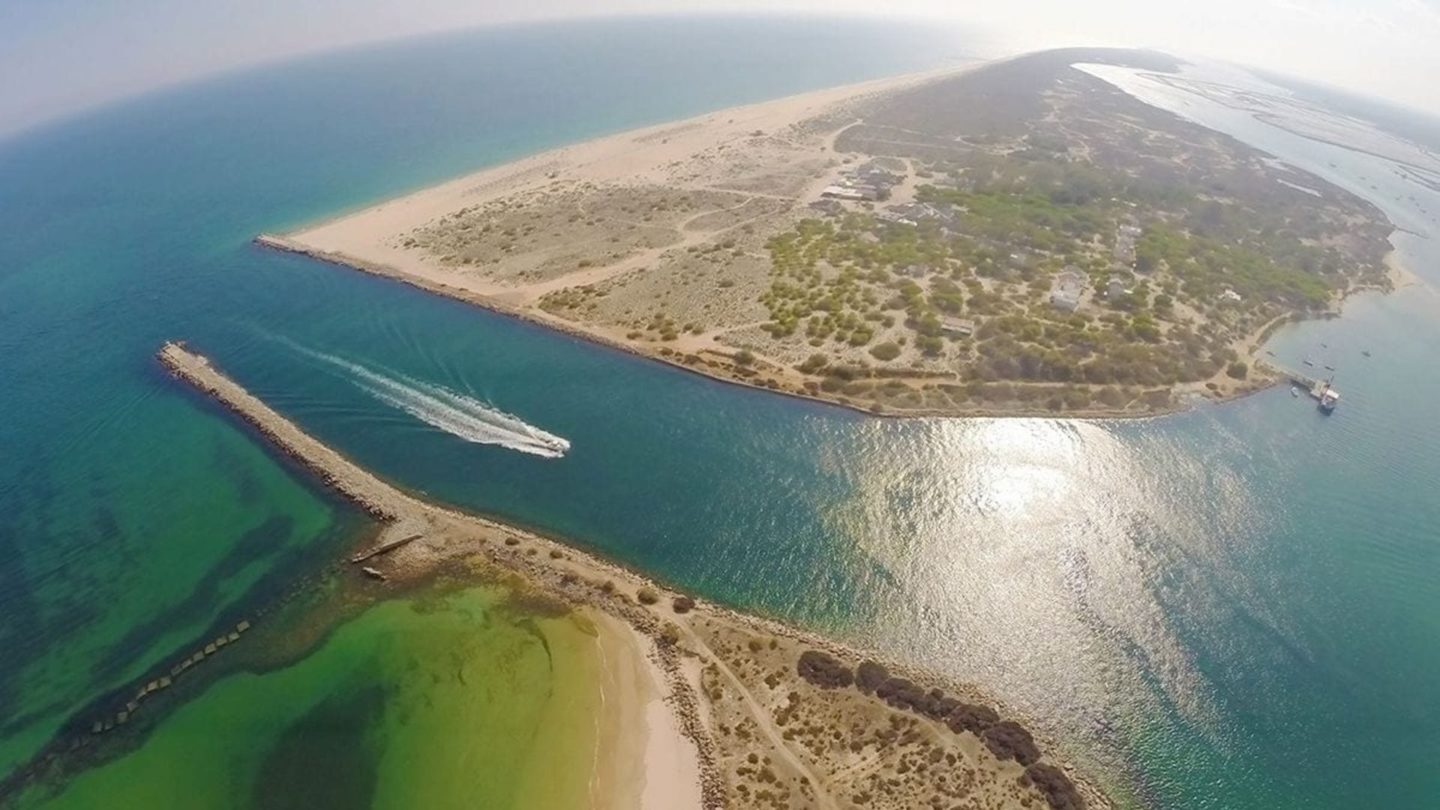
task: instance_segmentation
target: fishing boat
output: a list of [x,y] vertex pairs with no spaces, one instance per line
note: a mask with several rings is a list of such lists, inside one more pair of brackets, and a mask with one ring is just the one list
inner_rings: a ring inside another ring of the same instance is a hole
[[1304,365],[1312,367],[1315,365],[1313,361],[1307,358],[1302,361]]

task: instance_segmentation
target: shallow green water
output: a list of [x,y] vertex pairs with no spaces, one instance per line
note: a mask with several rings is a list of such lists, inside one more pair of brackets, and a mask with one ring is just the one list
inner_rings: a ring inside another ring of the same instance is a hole
[[598,696],[593,632],[578,618],[539,618],[505,605],[502,592],[478,588],[426,599],[385,602],[344,623],[313,652],[292,665],[258,674],[240,673],[222,678],[162,722],[137,750],[80,776],[52,797],[39,787],[19,801],[21,808],[309,808],[313,807],[438,808],[547,808],[584,806],[594,745]]

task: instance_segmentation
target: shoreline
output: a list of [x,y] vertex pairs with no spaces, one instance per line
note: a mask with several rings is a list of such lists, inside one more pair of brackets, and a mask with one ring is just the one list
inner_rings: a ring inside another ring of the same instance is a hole
[[[417,532],[422,536],[367,559],[400,585],[423,581],[442,566],[455,562],[497,570],[518,579],[512,584],[542,600],[554,600],[590,616],[613,649],[647,647],[626,664],[649,677],[651,689],[663,689],[664,715],[654,707],[654,690],[643,711],[642,734],[628,738],[628,748],[644,751],[647,772],[638,787],[647,807],[674,807],[676,795],[695,795],[701,808],[732,806],[726,798],[728,772],[721,763],[735,759],[735,741],[722,739],[715,729],[717,687],[702,687],[707,672],[719,668],[744,695],[750,722],[771,729],[778,755],[789,759],[798,772],[797,787],[814,784],[816,807],[837,806],[824,801],[823,759],[813,763],[783,742],[758,687],[742,685],[746,664],[717,652],[719,640],[732,636],[750,638],[749,651],[758,651],[757,638],[769,639],[769,648],[790,656],[806,649],[853,661],[877,661],[871,654],[776,621],[697,601],[636,571],[556,540],[430,502],[399,490],[307,434],[216,369],[208,359],[170,342],[156,356],[172,376],[210,398],[259,432],[269,446],[292,459],[381,523],[370,550]],[[883,659],[879,662],[926,688],[950,690],[963,699],[982,701],[1013,717],[1014,713],[972,685],[950,682],[941,675]],[[1024,778],[1030,771],[991,757],[981,745],[981,764],[995,775],[996,791],[1035,787]],[[1103,793],[1069,766],[1044,759],[1040,764],[1066,776],[1090,807],[1110,807]],[[636,780],[601,755],[599,781],[611,780],[623,794],[637,790]],[[693,770],[673,759],[677,739],[693,751]],[[773,687],[778,693],[810,685],[792,669],[790,679]],[[854,694],[843,697],[870,711],[886,704]],[[615,689],[631,695],[631,710],[646,687],[632,683]],[[1050,740],[1035,737],[1046,749],[1055,750]]]
[[[682,353],[662,347],[655,349],[616,339],[544,313],[515,307],[499,299],[342,254],[327,252],[305,245],[286,236],[264,233],[254,236],[252,243],[261,248],[302,256],[326,264],[383,278],[483,309],[491,313],[537,326],[607,349],[657,363],[719,383],[795,399],[812,404],[840,408],[863,416],[894,419],[947,418],[1121,420],[1142,420],[1162,417],[1191,410],[1196,403],[1182,400],[1169,408],[1143,412],[1124,409],[1086,409],[1057,412],[1044,407],[1001,409],[997,408],[877,410],[839,398],[825,397],[791,389],[774,388],[708,368],[700,368],[674,358]],[[1218,405],[1244,398],[1284,383],[1278,378],[1230,392],[1220,397],[1198,394],[1191,398]],[[1340,300],[1352,294],[1371,290],[1356,289],[1346,292]],[[1260,357],[1253,353],[1246,358],[1252,363]]]

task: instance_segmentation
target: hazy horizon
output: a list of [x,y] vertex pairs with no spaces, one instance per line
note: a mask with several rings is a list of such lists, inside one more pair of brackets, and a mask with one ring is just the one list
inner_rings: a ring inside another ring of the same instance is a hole
[[[0,137],[161,88],[300,57],[427,36],[508,25],[626,17],[716,15],[883,19],[889,23],[946,24],[965,36],[956,43],[984,59],[1068,45],[1149,48],[1181,56],[1229,61],[1385,102],[1440,120],[1440,99],[1425,79],[1440,74],[1440,53],[1425,44],[1440,40],[1440,0],[1386,0],[1365,10],[1342,3],[1295,0],[1222,0],[1199,10],[1176,4],[1157,15],[1155,3],[1106,0],[1080,8],[1041,0],[1013,0],[1002,8],[976,8],[959,15],[930,0],[904,0],[883,16],[852,0],[836,0],[822,6],[803,0],[760,6],[751,0],[657,3],[650,0],[615,0],[598,7],[567,0],[543,0],[476,10],[454,0],[417,0],[402,6],[390,0],[357,0],[341,15],[324,0],[262,1],[243,5],[227,0],[201,6],[161,0],[80,5],[65,1],[0,10],[0,72],[20,79],[0,87]],[[1371,51],[1385,53],[1383,61],[1370,57]]]

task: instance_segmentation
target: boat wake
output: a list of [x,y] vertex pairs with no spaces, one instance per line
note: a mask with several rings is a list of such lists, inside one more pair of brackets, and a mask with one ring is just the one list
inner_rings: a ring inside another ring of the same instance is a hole
[[356,384],[381,401],[406,412],[432,426],[470,442],[499,446],[525,453],[550,458],[562,458],[571,446],[569,441],[527,423],[518,417],[492,407],[477,399],[434,384],[412,379],[403,375],[390,376],[336,356],[298,347],[305,354],[348,372]]

